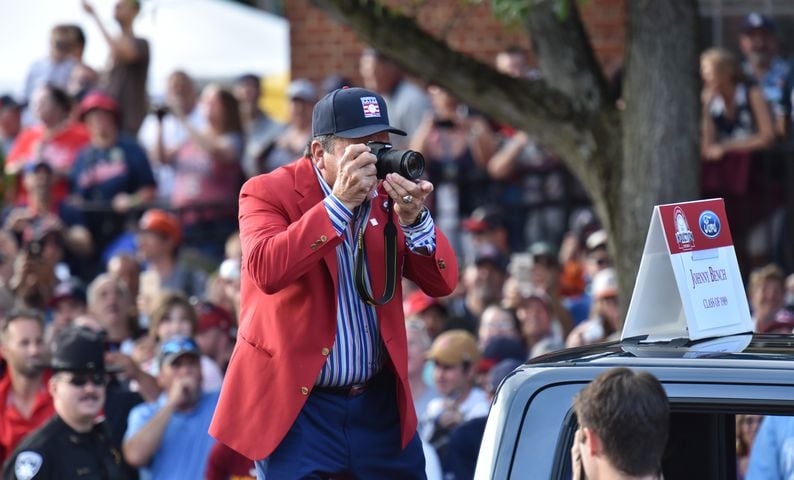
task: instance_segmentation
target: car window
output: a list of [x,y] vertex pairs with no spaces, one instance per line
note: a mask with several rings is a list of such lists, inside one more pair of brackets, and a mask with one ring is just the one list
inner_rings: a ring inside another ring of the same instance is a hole
[[[749,384],[727,384],[718,382],[712,383],[671,382],[663,384],[671,401],[671,444],[665,464],[665,478],[736,479],[736,415],[754,413],[759,415],[782,414],[794,415],[794,404],[789,387],[779,385]],[[502,431],[503,439],[516,435],[512,448],[502,444],[493,474],[500,478],[528,479],[527,472],[532,472],[532,478],[545,478],[563,480],[571,479],[570,450],[577,425],[571,410],[573,398],[585,384],[578,382],[547,385],[523,400],[524,409],[511,408]]]
[[[778,468],[781,447],[773,440],[764,443],[765,437],[758,439],[759,429],[765,419],[778,425],[783,425],[794,435],[794,416],[766,414],[764,410],[756,408],[746,412],[747,405],[715,405],[717,411],[710,411],[706,408],[692,409],[688,406],[676,406],[674,402],[671,406],[670,434],[663,462],[664,479],[696,478],[705,480],[744,479],[751,453],[757,444],[761,450],[755,453],[762,468]],[[574,413],[567,416],[561,437],[563,447],[557,450],[565,455],[557,455],[554,472],[550,478],[561,479],[571,479],[573,474],[569,454],[578,424]],[[788,445],[794,445],[794,436],[787,439]],[[765,434],[772,437],[777,431]],[[729,413],[732,407],[738,413]]]

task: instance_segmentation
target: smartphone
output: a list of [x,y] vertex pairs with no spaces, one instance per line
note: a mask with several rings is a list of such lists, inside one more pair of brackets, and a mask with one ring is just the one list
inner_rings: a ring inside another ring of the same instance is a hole
[[32,259],[36,259],[40,258],[43,250],[43,247],[41,242],[37,240],[33,240],[27,243],[26,249],[28,257]]

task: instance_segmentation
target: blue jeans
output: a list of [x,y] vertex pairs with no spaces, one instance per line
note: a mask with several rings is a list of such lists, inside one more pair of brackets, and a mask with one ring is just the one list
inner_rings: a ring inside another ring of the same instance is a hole
[[312,392],[296,420],[281,443],[270,457],[256,462],[257,480],[312,479],[426,479],[424,458],[421,441],[416,433],[405,449],[401,449],[399,416],[396,405],[395,380],[391,373],[384,372],[376,378],[365,392],[353,397],[317,391]]

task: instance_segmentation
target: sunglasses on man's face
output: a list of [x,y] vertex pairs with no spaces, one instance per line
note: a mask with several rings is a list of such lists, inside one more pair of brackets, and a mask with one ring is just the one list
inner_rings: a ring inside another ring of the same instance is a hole
[[96,372],[94,373],[74,373],[67,381],[72,385],[76,387],[83,387],[89,382],[96,386],[102,386],[106,385],[107,381],[107,375],[104,373]]

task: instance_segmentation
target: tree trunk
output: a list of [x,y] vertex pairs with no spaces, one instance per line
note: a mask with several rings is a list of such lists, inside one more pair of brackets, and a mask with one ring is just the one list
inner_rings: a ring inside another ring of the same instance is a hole
[[617,241],[611,243],[611,251],[617,263],[622,293],[631,294],[639,264],[653,206],[659,204],[686,201],[696,199],[699,191],[699,107],[698,14],[695,0],[631,0],[626,2],[628,10],[627,48],[625,62],[623,96],[626,106],[623,116],[623,151],[621,188],[611,192],[607,217],[616,221],[608,234]]

